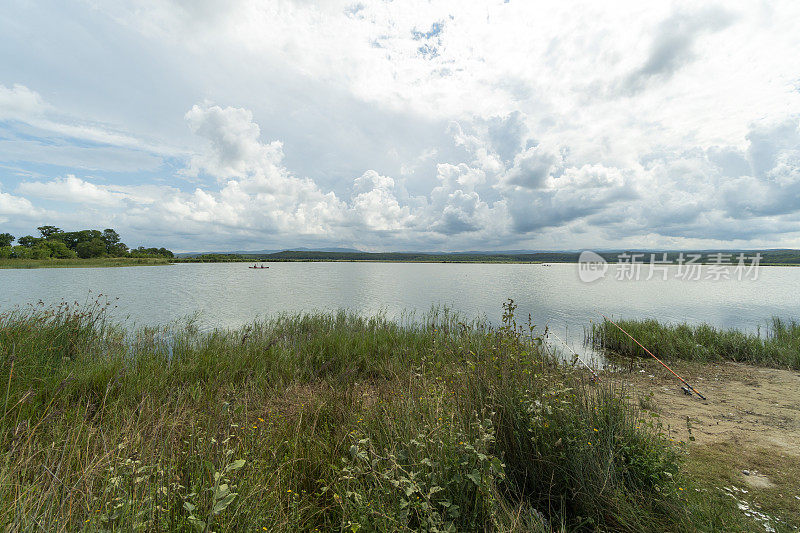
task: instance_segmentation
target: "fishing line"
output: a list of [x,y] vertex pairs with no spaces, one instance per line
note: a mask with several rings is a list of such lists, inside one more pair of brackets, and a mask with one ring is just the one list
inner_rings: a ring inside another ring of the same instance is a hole
[[620,326],[601,313],[600,313],[603,318],[615,326],[632,340],[648,354],[664,367],[683,383],[685,384],[687,388],[697,394],[701,399],[706,400],[706,397],[704,396],[693,387],[684,379],[680,376],[653,354],[638,341]]
[[591,372],[595,379],[599,382],[601,381],[599,377],[591,367],[585,362],[581,358],[570,346],[553,331],[549,329],[548,333],[551,334],[568,348],[576,358],[579,361]]

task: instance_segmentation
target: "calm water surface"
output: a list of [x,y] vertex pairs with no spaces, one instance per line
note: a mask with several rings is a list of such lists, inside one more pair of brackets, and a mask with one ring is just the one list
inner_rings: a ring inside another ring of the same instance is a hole
[[521,318],[531,314],[536,325],[548,325],[577,348],[581,345],[584,329],[603,314],[619,318],[656,318],[662,321],[704,323],[755,331],[773,316],[800,318],[800,267],[759,267],[757,280],[691,281],[676,280],[672,271],[668,280],[616,281],[612,275],[590,284],[580,282],[575,264],[532,265],[516,264],[304,263],[271,263],[269,269],[251,270],[243,263],[186,264],[158,267],[30,269],[26,270],[0,270],[0,311],[34,302],[87,301],[99,293],[118,299],[115,316],[129,325],[157,325],[180,319],[197,311],[202,328],[240,326],[256,318],[280,313],[348,309],[365,314],[383,310],[391,318],[399,318],[404,311],[426,312],[436,305],[446,305],[470,318],[485,318],[498,323],[505,299],[514,298]]

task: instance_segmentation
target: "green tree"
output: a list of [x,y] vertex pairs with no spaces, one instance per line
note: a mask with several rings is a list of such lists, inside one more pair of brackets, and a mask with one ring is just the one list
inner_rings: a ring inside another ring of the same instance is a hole
[[128,255],[128,248],[125,244],[120,242],[108,248],[108,252],[111,256],[116,257],[123,257]]
[[127,255],[128,251],[128,247],[123,243],[121,241],[119,234],[113,229],[108,228],[103,231],[102,236],[103,241],[106,243],[106,251],[110,256],[118,257]]
[[101,239],[101,242],[105,245],[102,239],[103,234],[97,230],[80,230],[82,231],[70,232],[63,232],[59,237],[69,248],[77,251],[77,244],[90,241],[94,239]]
[[15,237],[9,233],[0,233],[0,247],[7,247],[11,246],[11,245],[15,239]]
[[170,258],[174,257],[173,252],[165,248],[154,248],[156,247],[146,248],[142,246],[135,249],[131,249],[130,252],[131,257],[161,257]]
[[44,245],[50,250],[50,257],[58,258],[60,259],[73,258],[77,256],[76,252],[68,248],[65,243],[58,240],[51,240],[49,241],[45,241]]
[[43,239],[34,237],[30,235],[21,237],[17,240],[19,245],[27,248],[31,248],[41,241]]
[[21,245],[17,245],[12,247],[11,256],[12,258],[23,259],[28,259],[32,258],[32,247],[28,247]]
[[49,259],[52,253],[49,247],[43,244],[38,244],[31,248],[30,249],[31,259]]
[[46,226],[41,226],[36,229],[41,233],[41,237],[45,239],[58,238],[58,236],[64,233],[61,229],[55,226],[49,225],[44,225]]
[[84,259],[89,258],[101,257],[106,254],[106,245],[102,238],[97,237],[87,241],[79,242],[76,247],[76,251],[79,257]]
[[10,246],[0,246],[0,259],[8,259],[12,257],[13,251],[12,247]]
[[102,231],[102,238],[105,242],[107,246],[112,246],[120,242],[120,237],[118,233],[112,229],[108,228]]

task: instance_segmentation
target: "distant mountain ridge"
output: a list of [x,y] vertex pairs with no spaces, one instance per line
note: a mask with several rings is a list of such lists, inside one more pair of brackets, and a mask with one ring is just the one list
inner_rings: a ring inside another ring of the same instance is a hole
[[[501,252],[380,252],[305,250],[294,249],[268,253],[250,252],[240,253],[232,252],[202,255],[203,254],[187,255],[179,258],[186,262],[265,261],[327,261],[402,262],[521,263],[578,263],[581,253],[576,251],[514,253]],[[760,254],[760,264],[800,265],[800,250],[783,249],[771,250],[687,250],[683,251],[639,250],[597,251],[597,254],[609,263],[629,262],[646,263],[652,259],[675,264],[686,262],[729,264],[736,263],[741,260],[737,256],[741,253],[748,264],[754,264],[756,254]],[[714,257],[716,253],[727,254],[727,257]],[[623,258],[621,254],[627,254],[627,258]]]
[[291,248],[256,250],[213,251],[195,252],[182,252],[175,255],[179,257],[193,257],[201,255],[209,254],[230,255],[234,254],[243,255],[265,255],[289,251],[314,252],[350,253],[365,253],[359,249],[345,248],[316,248],[296,247]]
[[368,252],[360,249],[338,247],[322,248],[294,247],[290,248],[253,250],[183,252],[174,254],[178,257],[194,257],[208,254],[258,256],[292,252],[325,253],[360,254],[376,255],[381,254],[416,255],[447,256],[445,255],[500,256],[531,255],[536,254],[579,254],[584,250],[590,250],[602,254],[637,253],[701,253],[705,254],[712,253],[768,252],[772,253],[781,252],[796,253],[800,254],[800,249],[781,248],[759,249],[748,249],[744,248],[728,249],[718,248],[685,250],[650,248],[613,249],[593,248],[550,250],[529,250],[522,249],[490,251],[483,250],[459,251],[412,251]]

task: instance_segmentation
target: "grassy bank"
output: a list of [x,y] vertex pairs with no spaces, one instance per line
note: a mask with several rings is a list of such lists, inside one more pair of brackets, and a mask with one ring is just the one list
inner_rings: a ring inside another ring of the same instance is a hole
[[[628,320],[616,321],[620,326],[658,357],[668,359],[680,359],[698,361],[729,361],[800,370],[800,323],[774,318],[760,334],[750,334],[736,330],[715,328],[709,325],[663,324],[655,320]],[[649,357],[641,348],[608,320],[592,326],[591,339],[596,347],[610,350],[624,356]]]
[[726,499],[693,490],[681,476],[678,451],[617,385],[587,383],[584,376],[550,359],[531,329],[516,326],[510,302],[501,328],[463,323],[446,312],[433,313],[419,325],[407,325],[344,313],[288,316],[254,323],[240,330],[199,332],[192,324],[127,332],[107,321],[100,303],[84,308],[34,308],[0,314],[0,384],[3,404],[0,425],[0,524],[9,531],[212,531],[573,531],[737,531],[751,527]]
[[69,259],[54,259],[0,259],[0,269],[64,268],[115,267],[136,266],[169,265],[172,261],[165,258],[104,258],[82,259],[77,258]]

